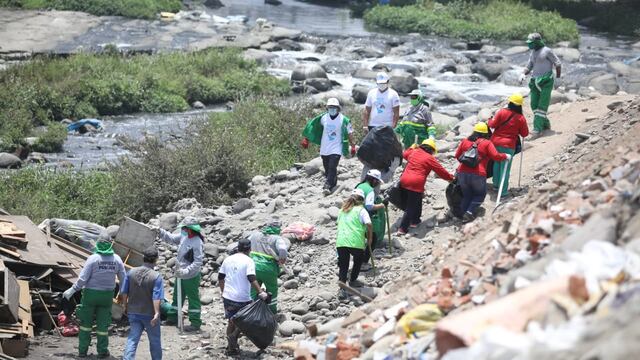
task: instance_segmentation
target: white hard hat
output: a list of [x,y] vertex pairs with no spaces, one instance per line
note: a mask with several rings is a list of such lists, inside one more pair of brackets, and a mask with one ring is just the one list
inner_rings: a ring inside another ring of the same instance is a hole
[[338,99],[332,97],[327,100],[327,104],[326,105],[327,107],[331,106],[340,107],[340,104]]
[[389,76],[384,72],[378,72],[376,76],[376,83],[381,84],[388,83],[389,81]]
[[381,182],[383,182],[382,178],[381,173],[379,170],[375,169],[372,169],[368,171],[366,175],[371,177]]
[[364,199],[365,195],[363,190],[358,188],[357,188],[353,190],[351,194],[353,196],[358,196]]
[[412,90],[409,94],[409,96],[423,96],[422,91],[419,89],[416,89]]

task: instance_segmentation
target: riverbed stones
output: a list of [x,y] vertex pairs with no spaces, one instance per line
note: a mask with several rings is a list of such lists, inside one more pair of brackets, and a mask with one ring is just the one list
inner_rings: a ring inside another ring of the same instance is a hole
[[192,103],[192,108],[197,109],[204,109],[205,107],[205,106],[202,102],[198,101],[196,101]]
[[377,72],[374,70],[369,69],[365,68],[359,68],[354,72],[352,76],[356,78],[358,78],[370,80],[374,80],[376,77]]
[[441,103],[448,104],[457,104],[469,102],[470,100],[469,98],[462,94],[454,91],[452,90],[446,90],[436,97],[435,100]]
[[22,165],[22,160],[14,154],[6,153],[2,152],[4,153],[0,153],[0,168],[7,168],[11,169],[20,168]]
[[294,279],[292,279],[285,282],[284,281],[283,287],[286,289],[296,289],[299,287],[299,283],[298,280]]
[[307,86],[308,86],[312,87],[321,92],[327,91],[331,89],[332,87],[332,81],[327,78],[310,78],[312,79],[308,79],[303,83]]
[[362,59],[371,58],[379,58],[384,56],[384,50],[372,47],[356,47],[350,52],[352,53],[358,57]]
[[390,87],[397,91],[398,93],[403,94],[409,94],[412,90],[417,89],[419,85],[418,81],[412,74],[402,70],[392,70],[390,78]]
[[292,72],[291,77],[291,81],[303,81],[308,79],[321,78],[327,78],[326,72],[320,65],[313,63],[308,63],[304,64],[298,64]]
[[502,53],[503,55],[510,56],[521,54],[528,52],[529,50],[527,46],[514,46],[504,50]]
[[455,117],[436,112],[433,112],[432,115],[433,120],[436,125],[446,126],[447,127],[451,127],[455,125],[458,121],[459,120]]
[[557,48],[553,49],[554,53],[565,62],[567,62],[571,63],[579,61],[581,54],[579,50],[574,48],[562,47]]
[[298,321],[292,320],[286,320],[279,325],[279,331],[281,335],[287,337],[291,336],[295,334],[301,334],[305,332],[306,328],[303,323]]
[[263,66],[269,64],[271,60],[277,58],[277,55],[265,50],[251,48],[244,51],[243,56],[245,60],[252,60]]
[[351,95],[355,103],[360,104],[364,104],[366,101],[368,95],[369,89],[370,91],[369,87],[362,85],[355,85],[352,89]]
[[234,203],[232,207],[232,210],[234,214],[239,214],[246,210],[250,209],[254,206],[253,205],[250,199],[246,198],[241,198]]
[[593,87],[596,90],[602,94],[607,95],[612,95],[616,94],[619,90],[619,86],[617,82],[615,74],[603,74],[593,78],[589,81],[588,85]]
[[499,62],[495,62],[479,61],[472,65],[472,71],[479,74],[485,76],[488,80],[492,81],[497,79],[502,73],[506,71],[510,68],[510,64]]

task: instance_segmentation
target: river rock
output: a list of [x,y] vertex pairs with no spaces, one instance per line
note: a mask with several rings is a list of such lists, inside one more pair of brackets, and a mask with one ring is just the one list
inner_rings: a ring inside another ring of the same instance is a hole
[[516,69],[512,69],[504,72],[498,77],[498,81],[499,81],[506,85],[511,86],[519,86],[521,85],[520,80],[520,75],[522,74],[522,70]]
[[308,313],[309,309],[309,305],[307,302],[301,301],[303,302],[299,302],[295,305],[293,307],[291,311],[293,314],[300,315],[304,315]]
[[370,80],[374,80],[376,77],[377,72],[374,70],[369,69],[365,68],[358,68],[353,74],[352,76],[356,78],[366,79]]
[[233,213],[238,214],[242,213],[244,211],[253,207],[253,205],[250,199],[246,198],[242,198],[238,200],[233,204],[232,209]]
[[354,54],[358,57],[362,59],[367,58],[379,58],[384,56],[384,52],[383,50],[371,47],[357,47],[350,52]]
[[413,54],[417,53],[416,52],[415,48],[410,46],[404,45],[400,45],[402,46],[395,47],[390,50],[389,55],[398,56],[405,56]]
[[510,65],[506,63],[496,63],[483,61],[479,61],[472,65],[472,71],[480,74],[484,76],[491,81],[496,80],[501,74],[509,69]]
[[252,60],[256,62],[261,65],[267,65],[273,59],[277,58],[277,55],[265,50],[255,49],[251,48],[244,51],[243,56],[244,60]]
[[570,48],[560,47],[561,48],[557,48],[553,49],[554,53],[565,62],[567,62],[571,63],[579,61],[581,54],[579,50],[574,48]]
[[399,70],[407,72],[415,76],[419,76],[421,72],[420,68],[417,66],[412,64],[392,63],[378,63],[372,67],[373,70],[378,71],[386,71]]
[[329,73],[350,74],[356,71],[361,66],[356,62],[339,59],[332,59],[326,61],[321,64],[324,69]]
[[521,54],[528,52],[529,50],[527,46],[514,46],[504,50],[502,53],[503,55],[510,56]]
[[294,334],[301,334],[305,332],[306,328],[303,323],[293,320],[286,320],[279,325],[279,331],[282,336],[288,337]]
[[352,89],[351,95],[355,103],[361,104],[365,104],[370,88],[366,86],[362,85],[355,85]]
[[169,213],[164,213],[160,215],[159,220],[159,227],[167,231],[173,231],[176,227],[178,223],[179,213],[175,212],[167,212]]
[[20,168],[22,165],[22,161],[20,158],[13,154],[7,153],[0,153],[0,168]]
[[110,238],[115,239],[120,227],[119,225],[111,225],[106,228],[106,231]]
[[217,258],[219,254],[219,250],[217,245],[212,243],[205,243],[203,247],[203,251],[205,255],[209,256],[212,258]]
[[280,46],[282,50],[295,51],[299,51],[303,50],[303,47],[297,42],[293,40],[289,39],[282,39],[277,42],[279,46]]
[[207,7],[216,9],[224,6],[224,4],[220,1],[222,0],[205,0],[203,4]]
[[484,108],[479,111],[477,116],[480,121],[486,122],[492,117],[493,117],[493,111],[487,108]]
[[305,173],[309,176],[311,176],[321,171],[321,169],[323,165],[322,158],[318,157],[317,157],[304,164],[304,169]]
[[284,281],[283,287],[286,289],[296,289],[299,287],[299,283],[298,280],[294,279],[292,279],[285,282]]
[[45,154],[38,152],[31,152],[28,157],[26,161],[30,163],[34,163],[41,164],[47,163],[48,161]]
[[591,86],[599,92],[604,95],[612,95],[616,94],[619,90],[619,86],[617,82],[615,74],[604,74],[592,78],[587,85]]
[[617,74],[624,76],[629,76],[640,77],[640,69],[630,66],[622,62],[618,61],[608,62],[608,68]]
[[195,109],[204,109],[205,107],[205,106],[202,102],[198,101],[196,101],[192,103],[192,107]]
[[332,87],[332,81],[327,78],[314,78],[310,79],[307,79],[304,84],[308,86],[310,86],[322,92],[330,90]]
[[313,63],[307,64],[298,64],[294,69],[291,75],[291,81],[303,81],[308,79],[319,78],[327,78],[327,75],[325,71],[320,65]]
[[392,70],[390,78],[390,86],[400,94],[408,94],[413,90],[418,88],[419,84],[418,80],[411,74],[405,71],[399,70]]
[[456,92],[452,90],[447,90],[435,98],[438,102],[446,104],[457,104],[469,102],[470,100],[468,97],[460,93]]
[[445,126],[449,128],[454,126],[454,125],[459,122],[457,118],[440,113],[436,112],[433,112],[432,115],[433,120],[436,125],[438,125]]

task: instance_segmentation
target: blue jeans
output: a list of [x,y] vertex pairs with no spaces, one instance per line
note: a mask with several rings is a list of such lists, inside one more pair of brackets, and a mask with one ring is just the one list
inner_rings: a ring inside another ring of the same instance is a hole
[[469,173],[458,173],[458,184],[460,185],[463,195],[461,206],[462,213],[468,212],[475,216],[477,208],[483,203],[487,193],[486,182],[486,177]]
[[146,330],[150,346],[151,360],[162,360],[161,333],[160,322],[155,326],[151,326],[151,319],[144,319],[132,314],[129,316],[130,330],[123,357],[123,360],[135,360],[136,356],[136,352],[142,333]]

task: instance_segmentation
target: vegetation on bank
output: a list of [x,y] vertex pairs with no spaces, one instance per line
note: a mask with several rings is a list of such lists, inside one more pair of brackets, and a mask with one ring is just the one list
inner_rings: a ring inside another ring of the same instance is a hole
[[0,139],[5,149],[23,143],[25,137],[32,135],[34,127],[68,118],[77,119],[107,115],[129,114],[139,112],[177,112],[187,110],[192,102],[199,101],[205,104],[216,104],[252,95],[286,95],[290,90],[287,81],[278,79],[265,73],[252,61],[245,61],[238,49],[210,49],[201,52],[127,56],[114,52],[102,54],[79,54],[66,59],[58,58],[37,59],[27,64],[12,67],[0,73]]
[[414,5],[400,7],[390,6],[377,6],[366,12],[364,18],[366,25],[378,28],[406,32],[415,32],[472,40],[488,39],[501,40],[526,39],[527,34],[534,31],[542,33],[549,43],[564,41],[578,42],[579,34],[574,20],[564,18],[553,12],[534,10],[528,5],[512,0],[488,0],[477,3],[466,0],[456,0],[443,4],[433,0],[423,0]]
[[78,11],[84,12],[99,16],[123,16],[133,18],[140,18],[151,19],[156,17],[158,13],[165,11],[168,12],[178,12],[182,7],[182,0],[0,0],[0,7],[5,7],[27,9],[48,9]]

